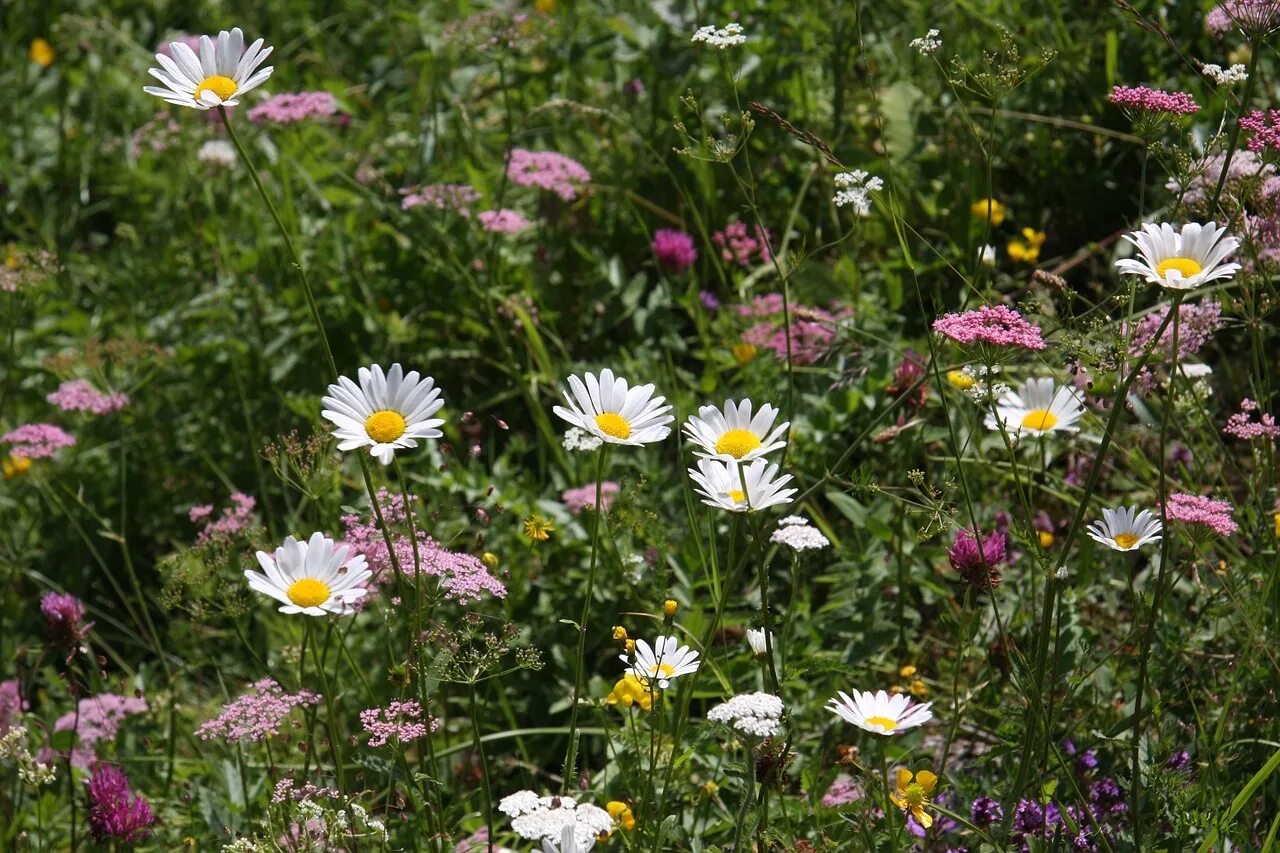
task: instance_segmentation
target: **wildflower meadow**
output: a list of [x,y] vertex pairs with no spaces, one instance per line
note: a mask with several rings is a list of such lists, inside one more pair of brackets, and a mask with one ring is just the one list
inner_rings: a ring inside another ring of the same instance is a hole
[[537,853],[672,851],[1280,851],[1280,422],[1280,0],[917,0],[409,2],[18,0],[0,6],[0,625],[0,847],[18,851],[395,851]]

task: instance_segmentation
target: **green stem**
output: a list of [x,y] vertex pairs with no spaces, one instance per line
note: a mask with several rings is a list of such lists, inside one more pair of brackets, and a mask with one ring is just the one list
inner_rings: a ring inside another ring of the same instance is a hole
[[469,685],[471,726],[475,749],[480,760],[485,800],[485,816],[490,852],[494,849],[495,830],[493,820],[493,796],[490,775],[486,755],[481,737],[479,726],[479,711],[476,696],[476,685],[473,680]]

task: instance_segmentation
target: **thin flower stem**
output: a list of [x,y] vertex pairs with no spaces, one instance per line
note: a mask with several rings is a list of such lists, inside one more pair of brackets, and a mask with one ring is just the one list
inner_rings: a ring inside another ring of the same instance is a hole
[[[479,711],[476,694],[476,684],[474,680],[468,683],[469,689],[471,726],[475,749],[480,760],[485,800],[485,817],[488,841],[488,849],[492,852],[496,836],[493,819],[494,806],[492,788],[488,764],[479,727]],[[430,729],[430,720],[428,716],[428,729]]]
[[595,503],[592,510],[593,514],[592,537],[589,571],[582,611],[578,625],[579,636],[575,664],[575,678],[569,730],[569,736],[563,773],[562,791],[568,791],[576,775],[575,770],[577,755],[577,729],[580,699],[582,690],[585,666],[586,641],[588,632],[591,603],[598,566],[599,536],[603,512],[602,501],[602,486],[608,453],[608,443],[601,445],[597,462]]

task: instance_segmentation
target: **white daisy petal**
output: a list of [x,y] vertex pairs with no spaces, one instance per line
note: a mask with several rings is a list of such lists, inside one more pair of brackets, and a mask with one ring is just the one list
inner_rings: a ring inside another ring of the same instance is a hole
[[422,377],[416,370],[406,374],[397,362],[387,374],[377,364],[357,370],[359,385],[346,377],[340,377],[337,384],[329,385],[327,396],[322,397],[322,416],[336,426],[332,434],[339,439],[339,450],[346,451],[364,447],[384,465],[390,465],[397,449],[417,448],[417,439],[439,438],[443,435],[437,427],[443,424],[443,419],[431,417],[445,405],[432,377]]

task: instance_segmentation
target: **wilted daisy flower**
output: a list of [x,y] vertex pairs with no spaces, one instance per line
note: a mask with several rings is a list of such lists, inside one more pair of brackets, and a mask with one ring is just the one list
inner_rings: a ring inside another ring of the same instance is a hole
[[911,48],[916,50],[922,55],[928,56],[938,51],[942,45],[942,41],[940,37],[940,30],[932,28],[927,31],[925,36],[913,40],[908,44]]
[[606,368],[600,372],[599,378],[587,372],[582,379],[575,375],[568,376],[570,391],[562,392],[570,408],[555,406],[553,410],[557,416],[607,443],[634,446],[664,440],[671,431],[667,425],[674,420],[670,405],[664,405],[665,397],[653,397],[653,384],[629,388],[627,381]]
[[1011,390],[1004,393],[996,403],[996,416],[988,414],[984,422],[988,429],[998,429],[1002,423],[1004,428],[1015,434],[1025,433],[1038,436],[1057,431],[1075,432],[1079,430],[1075,424],[1083,412],[1083,405],[1076,390],[1068,386],[1056,387],[1052,378],[1027,379],[1016,393]]
[[397,362],[385,374],[379,365],[358,369],[359,385],[346,377],[339,377],[338,384],[328,386],[330,396],[322,397],[322,416],[339,427],[332,432],[340,441],[337,449],[344,451],[368,446],[372,455],[385,465],[390,464],[397,450],[417,447],[416,439],[439,438],[442,434],[438,428],[444,420],[430,417],[442,408],[443,403],[431,377],[420,378],[418,371],[410,371],[406,376]]
[[170,104],[204,110],[222,106],[235,106],[243,95],[265,82],[273,71],[272,67],[256,70],[271,54],[273,47],[263,47],[263,39],[258,39],[245,50],[243,32],[238,28],[219,33],[216,44],[207,36],[200,37],[198,54],[182,41],[169,44],[169,55],[157,52],[156,59],[163,69],[150,68],[148,72],[162,83],[164,87],[144,86],[144,92],[160,97]]
[[727,462],[752,460],[784,447],[786,442],[778,439],[785,435],[789,422],[773,427],[779,410],[769,404],[764,404],[752,418],[752,401],[746,398],[740,405],[731,399],[725,401],[723,413],[714,406],[701,406],[697,416],[689,416],[684,428],[686,434],[701,449],[694,449],[697,455]]
[[797,516],[788,516],[781,520],[778,528],[770,535],[770,541],[776,543],[785,545],[798,552],[806,550],[817,550],[827,547],[831,542],[818,530],[810,525],[807,519]]
[[864,217],[869,215],[871,207],[870,193],[883,190],[883,182],[881,178],[873,176],[863,170],[855,170],[851,172],[839,173],[833,179],[834,183],[839,189],[832,200],[837,207],[852,206],[856,214]]
[[752,629],[748,628],[746,632],[747,641],[754,655],[758,656],[763,656],[767,654],[769,645],[775,645],[775,636],[770,632],[766,643],[766,633],[764,629]]
[[922,725],[933,717],[930,708],[932,703],[916,704],[905,694],[889,695],[883,689],[875,693],[855,691],[852,697],[841,690],[825,707],[853,725],[876,734],[889,735]]
[[755,511],[789,503],[797,490],[783,488],[791,479],[790,475],[778,476],[778,465],[758,458],[742,469],[737,462],[726,463],[711,459],[699,459],[697,469],[687,469],[697,486],[696,490],[703,498],[703,504],[735,512]]
[[1103,521],[1092,523],[1086,530],[1090,538],[1117,551],[1132,551],[1161,538],[1162,528],[1160,518],[1149,510],[1144,509],[1140,511],[1136,506],[1126,508],[1122,506],[1115,509],[1103,509]]
[[755,692],[735,696],[725,702],[710,709],[707,713],[707,720],[727,725],[740,733],[760,739],[774,737],[781,733],[781,720],[784,710],[784,704],[780,698],[769,693]]
[[364,585],[372,576],[362,555],[351,556],[348,546],[336,546],[333,540],[316,531],[307,542],[301,542],[289,535],[273,555],[258,550],[256,556],[265,574],[249,570],[243,572],[253,590],[281,601],[280,612],[290,614],[303,613],[321,617],[326,613],[342,615],[352,612],[352,604],[366,595]]
[[1169,223],[1143,225],[1142,230],[1125,235],[1125,239],[1137,247],[1140,259],[1121,259],[1115,264],[1122,274],[1138,275],[1150,282],[1170,289],[1189,290],[1216,280],[1229,279],[1241,268],[1239,263],[1222,263],[1240,244],[1235,237],[1225,236],[1226,230],[1211,222],[1206,224],[1186,223],[1178,231]]
[[652,647],[643,639],[637,640],[634,655],[634,661],[627,655],[619,655],[622,661],[631,665],[630,672],[643,681],[654,680],[662,690],[668,688],[670,680],[680,676],[696,672],[700,665],[698,653],[680,644],[675,636],[659,636]]
[[723,50],[729,47],[744,44],[746,37],[740,24],[732,22],[722,28],[718,28],[713,25],[700,27],[691,38],[691,42],[697,43],[701,42]]

